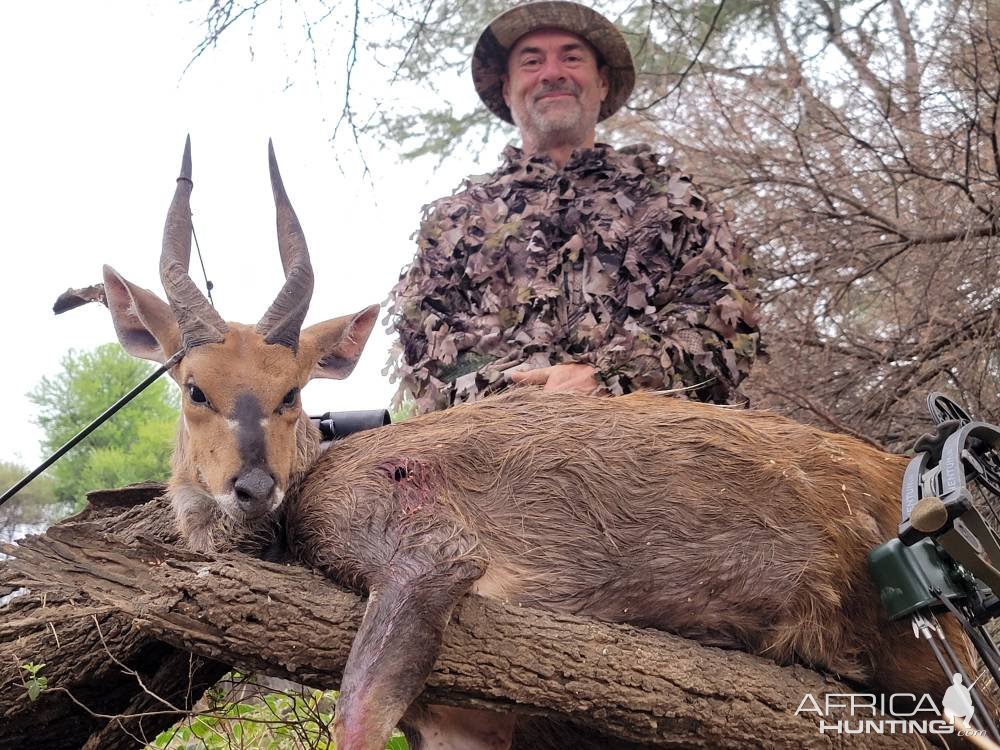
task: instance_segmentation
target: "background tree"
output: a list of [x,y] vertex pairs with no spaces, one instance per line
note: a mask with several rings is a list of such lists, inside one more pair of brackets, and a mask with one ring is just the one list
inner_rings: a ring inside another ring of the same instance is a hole
[[[165,379],[159,379],[52,467],[53,491],[58,499],[82,503],[87,491],[142,481],[165,480],[170,472],[169,462],[178,412],[177,397],[172,385]],[[127,355],[118,344],[105,344],[90,352],[69,351],[62,361],[62,372],[51,378],[45,377],[29,395],[38,408],[37,422],[46,434],[41,445],[45,453],[55,450],[153,370],[153,366]]]
[[895,449],[907,448],[927,424],[922,402],[929,390],[940,389],[958,397],[980,418],[1000,418],[1000,362],[997,357],[998,289],[997,219],[1000,202],[996,124],[1000,76],[1000,49],[993,43],[997,6],[975,1],[907,5],[898,0],[838,4],[819,0],[794,5],[774,2],[762,4],[760,29],[741,44],[724,34],[682,84],[683,95],[666,109],[658,96],[664,85],[650,87],[628,115],[627,129],[671,144],[724,204],[736,210],[739,228],[756,244],[773,366],[757,370],[749,387],[759,402]]
[[[58,520],[68,514],[71,509],[69,504],[58,501],[55,496],[53,479],[44,473],[19,492],[17,496],[0,507],[0,541],[9,542],[27,533],[37,533],[45,526]],[[13,485],[29,472],[28,468],[14,462],[0,461],[0,490],[5,490]]]

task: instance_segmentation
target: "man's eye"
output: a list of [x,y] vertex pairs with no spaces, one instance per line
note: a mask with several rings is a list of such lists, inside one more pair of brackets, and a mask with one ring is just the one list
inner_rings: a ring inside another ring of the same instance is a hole
[[282,407],[289,407],[294,406],[298,393],[298,389],[293,387],[284,397],[282,403]]
[[191,401],[196,404],[207,404],[208,400],[203,391],[194,384],[188,384],[188,393]]

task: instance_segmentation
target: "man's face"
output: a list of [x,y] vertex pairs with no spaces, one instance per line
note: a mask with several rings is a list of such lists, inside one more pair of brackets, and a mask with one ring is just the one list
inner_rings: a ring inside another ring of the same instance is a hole
[[561,141],[576,147],[592,140],[601,105],[608,92],[607,68],[599,68],[596,54],[586,41],[572,33],[555,29],[542,29],[527,34],[519,39],[510,51],[503,89],[504,98],[526,143]]

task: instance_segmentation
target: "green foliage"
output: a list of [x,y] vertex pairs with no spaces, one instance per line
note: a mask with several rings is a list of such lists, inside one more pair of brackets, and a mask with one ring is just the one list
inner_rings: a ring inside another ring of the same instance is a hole
[[[26,516],[34,516],[39,514],[32,509],[39,509],[56,502],[53,480],[46,474],[42,474],[20,491],[12,503],[19,503],[25,510]],[[28,468],[14,462],[0,461],[0,491],[6,490],[17,482],[29,472]],[[19,522],[32,523],[36,520],[19,520]]]
[[[303,688],[301,692],[275,692],[236,702],[227,702],[219,689],[210,690],[209,709],[161,733],[145,750],[185,750],[192,748],[211,750],[229,750],[236,748],[279,750],[306,748],[313,750],[335,750],[332,735],[333,712],[337,693]],[[408,746],[404,738],[398,735],[389,740],[385,750],[407,750]]]
[[[72,505],[58,500],[55,495],[53,478],[43,473],[26,486],[13,498],[0,508],[0,539],[11,541],[26,532],[39,533],[42,528],[63,518],[72,511]],[[12,462],[0,461],[0,492],[10,488],[29,472],[28,468]]]
[[[162,480],[168,477],[173,432],[178,413],[176,393],[166,379],[159,379],[52,467],[54,496],[82,504],[86,492],[102,487],[117,486],[137,481]],[[62,372],[51,378],[45,376],[28,396],[38,408],[37,422],[46,433],[41,446],[45,453],[53,452],[152,371],[153,366],[127,355],[118,344],[105,344],[89,352],[69,351],[62,360]]]
[[27,672],[27,678],[25,684],[30,701],[36,700],[42,691],[46,690],[47,684],[47,678],[38,674],[45,664],[37,664],[30,662],[21,665],[21,669]]
[[414,400],[410,399],[406,399],[398,408],[390,412],[390,419],[393,424],[401,422],[414,416],[416,412],[416,404]]

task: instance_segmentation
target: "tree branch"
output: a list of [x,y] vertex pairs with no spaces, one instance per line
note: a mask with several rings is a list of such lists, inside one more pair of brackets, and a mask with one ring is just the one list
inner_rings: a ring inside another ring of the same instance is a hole
[[[847,692],[850,688],[801,667],[783,667],[743,653],[705,647],[669,634],[511,606],[471,595],[457,609],[423,699],[437,703],[509,709],[570,722],[607,736],[606,747],[636,746],[737,748],[767,736],[769,748],[838,747],[835,737],[820,734],[814,713],[794,714],[805,693]],[[320,687],[336,688],[365,605],[361,599],[302,569],[231,556],[201,557],[148,537],[108,535],[95,525],[67,524],[8,550],[17,556],[6,563],[17,581],[35,591],[83,592],[128,617],[139,631],[201,656]],[[875,735],[851,738],[852,747],[906,747],[899,738]],[[140,508],[143,519],[168,513],[161,501]],[[0,691],[0,712],[10,712],[16,694]],[[21,696],[19,708],[26,713],[34,708]],[[8,725],[0,722],[0,743]]]

